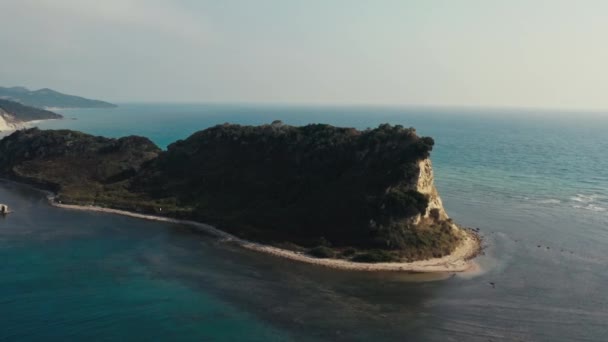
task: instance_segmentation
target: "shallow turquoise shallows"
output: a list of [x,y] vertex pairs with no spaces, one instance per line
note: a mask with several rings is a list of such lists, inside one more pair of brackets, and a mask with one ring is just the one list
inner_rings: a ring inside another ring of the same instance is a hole
[[161,147],[201,129],[221,123],[262,124],[277,119],[289,124],[323,123],[360,128],[373,127],[384,122],[416,127],[420,134],[434,136],[436,143],[432,156],[439,190],[449,214],[460,224],[481,228],[487,248],[478,260],[483,272],[475,276],[340,272],[274,258],[231,246],[182,226],[104,214],[72,211],[50,207],[40,192],[8,182],[0,182],[0,202],[10,204],[15,213],[0,219],[0,341],[305,341],[309,340],[410,341],[604,341],[608,339],[608,306],[606,298],[608,271],[608,114],[503,110],[349,107],[312,107],[241,105],[124,104],[115,109],[64,110],[65,120],[40,123],[41,128],[67,128],[114,137],[132,134],[148,136]]

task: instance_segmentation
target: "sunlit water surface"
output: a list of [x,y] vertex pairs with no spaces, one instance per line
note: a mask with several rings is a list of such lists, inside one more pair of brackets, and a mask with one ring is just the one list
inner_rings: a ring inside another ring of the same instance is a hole
[[317,122],[361,128],[374,127],[383,122],[416,127],[420,134],[435,137],[436,145],[432,155],[438,188],[449,214],[460,224],[481,228],[487,247],[486,254],[477,259],[484,272],[477,276],[339,272],[260,255],[220,242],[186,227],[111,215],[50,208],[39,191],[0,181],[0,201],[10,204],[16,212],[0,220],[0,340],[18,341],[63,340],[286,341],[318,340],[475,341],[607,341],[608,306],[606,292],[608,280],[608,120],[600,114],[451,109],[311,107],[236,105],[160,105],[124,104],[115,109],[62,111],[67,120],[43,122],[41,128],[67,128],[114,137],[132,134],[148,136],[162,147],[195,131],[220,123],[263,124],[277,119],[296,125]]

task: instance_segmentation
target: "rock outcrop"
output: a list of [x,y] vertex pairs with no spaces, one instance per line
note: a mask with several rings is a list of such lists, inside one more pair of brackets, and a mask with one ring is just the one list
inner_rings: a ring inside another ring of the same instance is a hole
[[18,121],[14,116],[4,110],[4,109],[0,108],[0,131],[10,131],[23,128],[23,124]]
[[414,218],[414,223],[418,224],[425,219],[427,220],[442,221],[448,220],[449,218],[443,206],[443,204],[435,185],[432,164],[430,158],[426,158],[418,163],[419,173],[415,183],[415,190],[427,196],[428,198],[428,203],[425,211]]

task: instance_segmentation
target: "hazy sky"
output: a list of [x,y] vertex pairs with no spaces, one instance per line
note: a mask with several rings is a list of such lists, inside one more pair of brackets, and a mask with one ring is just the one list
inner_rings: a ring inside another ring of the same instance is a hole
[[363,0],[0,0],[0,85],[22,85],[33,88],[49,87],[65,92],[114,101],[221,101],[323,103],[500,106],[608,109],[608,1],[567,0],[444,0],[396,1]]

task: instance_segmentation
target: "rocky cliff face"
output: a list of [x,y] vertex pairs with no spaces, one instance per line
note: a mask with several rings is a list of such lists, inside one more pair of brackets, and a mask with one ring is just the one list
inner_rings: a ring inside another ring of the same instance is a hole
[[11,124],[7,121],[6,115],[7,113],[1,109],[0,110],[0,131],[2,131],[14,129]]
[[4,110],[4,109],[0,108],[0,131],[9,131],[23,128],[23,124],[18,121],[14,116]]
[[432,164],[430,158],[426,158],[418,163],[419,171],[418,175],[415,181],[415,190],[427,196],[428,198],[428,204],[423,213],[417,215],[413,220],[414,224],[418,224],[423,220],[444,221],[449,218],[443,206],[443,204],[435,185]]

